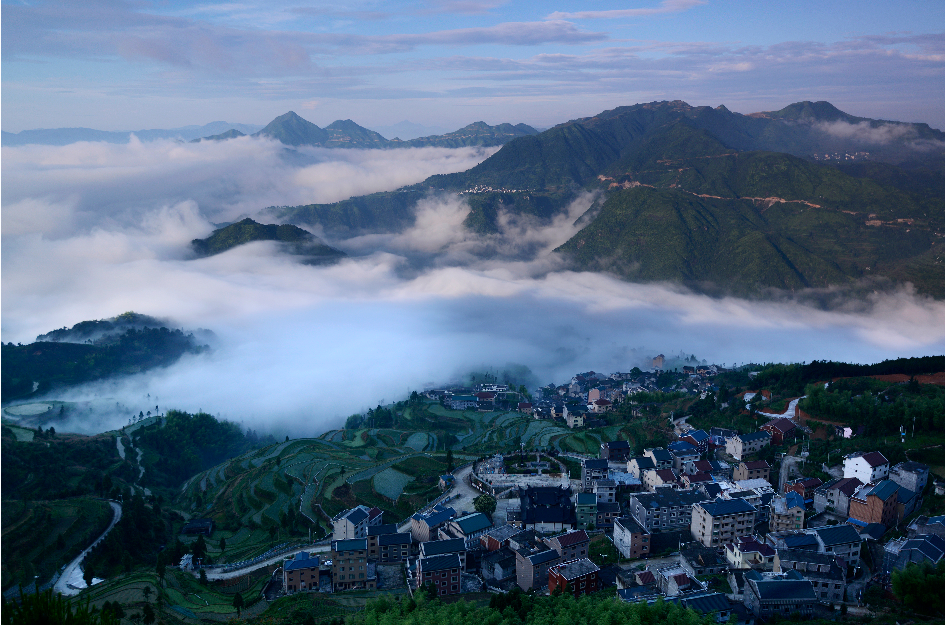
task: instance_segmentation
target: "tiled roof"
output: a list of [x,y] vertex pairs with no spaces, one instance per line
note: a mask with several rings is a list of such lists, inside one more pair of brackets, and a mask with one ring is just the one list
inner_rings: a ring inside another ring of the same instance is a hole
[[640,470],[652,469],[655,468],[655,464],[652,458],[645,456],[641,456],[639,457],[631,458],[630,461],[636,461],[636,464]]
[[689,442],[682,440],[671,442],[666,448],[675,455],[699,455],[697,448]]
[[624,449],[629,449],[630,445],[628,441],[619,440],[617,441],[612,441],[605,443],[609,450]]
[[465,541],[461,538],[449,539],[422,542],[420,545],[421,553],[425,556],[431,556],[457,552],[466,550]]
[[584,468],[589,469],[608,469],[608,459],[584,459],[583,464]]
[[567,580],[571,580],[576,579],[582,576],[590,574],[600,570],[598,566],[586,558],[581,558],[572,560],[556,565],[552,566],[550,570],[553,570]]
[[421,572],[428,572],[461,568],[460,558],[457,554],[453,553],[452,554],[438,555],[430,557],[420,558],[418,565]]
[[509,524],[500,526],[494,528],[485,534],[483,535],[493,539],[499,542],[503,542],[508,539],[522,532],[522,529]]
[[387,534],[391,534],[396,533],[397,529],[395,524],[380,524],[382,525],[370,526],[367,528],[367,532],[368,536],[379,536]]
[[747,512],[755,512],[755,508],[742,499],[731,499],[729,500],[718,498],[711,502],[704,502],[697,504],[709,513],[712,517]]
[[565,533],[554,537],[562,547],[568,547],[585,542],[589,542],[589,538],[587,534],[584,530],[578,530]]
[[813,535],[805,533],[784,536],[783,541],[788,548],[797,549],[816,549],[818,544],[817,540]]
[[861,540],[858,532],[852,527],[848,525],[838,525],[832,526],[816,528],[815,531],[818,535],[825,546],[830,546],[840,544],[858,542]]
[[770,465],[766,461],[762,460],[753,461],[743,462],[745,469],[749,470],[770,469]]
[[852,496],[856,489],[864,484],[857,478],[841,478],[832,480],[822,487],[822,490],[837,490],[848,497]]
[[527,558],[532,565],[537,565],[557,559],[559,555],[557,551],[553,549],[547,549],[547,550],[528,556]]
[[397,533],[381,535],[378,539],[378,546],[387,546],[408,544],[412,544],[412,534],[404,532],[406,533]]
[[483,530],[491,526],[492,524],[488,517],[484,513],[477,512],[453,520],[460,528],[464,534],[469,535]]
[[356,525],[369,517],[368,510],[363,506],[359,506],[343,512],[332,519],[335,520],[345,519]]
[[870,487],[863,488],[859,496],[864,498],[871,496],[875,496],[884,501],[886,501],[896,493],[898,489],[898,485],[894,482],[890,480],[883,480]]
[[708,435],[705,431],[701,430],[691,430],[684,435],[686,437],[690,437],[698,443],[700,443],[708,439]]
[[298,552],[292,560],[287,561],[283,566],[285,571],[313,568],[317,568],[320,564],[320,560],[318,556],[312,557],[306,552]]
[[779,419],[774,419],[763,425],[762,428],[772,428],[777,430],[783,434],[788,432],[796,428],[796,424],[791,420],[784,418],[777,418]]
[[663,462],[671,462],[672,458],[671,454],[666,449],[660,448],[655,448],[650,451],[652,456],[656,461]]
[[656,582],[655,576],[652,572],[648,570],[640,571],[636,576],[640,584],[646,585],[647,584],[651,584]]
[[776,580],[750,581],[755,587],[761,600],[794,600],[801,601],[808,600],[812,602],[816,601],[816,597],[814,591],[812,583],[807,580],[789,580]]
[[861,457],[873,468],[880,466],[889,462],[882,453],[878,452],[867,452],[869,453],[864,453]]
[[770,439],[770,433],[763,431],[758,432],[753,432],[745,434],[739,434],[738,437],[742,442],[748,442],[765,439]]
[[365,550],[367,549],[367,539],[350,539],[346,540],[332,541],[332,551],[340,552],[342,551]]

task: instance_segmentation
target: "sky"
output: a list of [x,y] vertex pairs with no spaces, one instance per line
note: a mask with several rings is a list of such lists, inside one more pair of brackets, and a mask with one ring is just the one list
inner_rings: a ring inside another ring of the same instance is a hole
[[800,0],[776,4],[746,0],[674,0],[523,2],[492,0],[455,0],[308,2],[301,0],[233,1],[129,0],[3,0],[2,13],[2,129],[11,132],[36,128],[85,127],[107,130],[168,128],[219,121],[262,124],[291,109],[320,126],[347,117],[368,128],[406,121],[454,129],[475,121],[525,123],[542,128],[618,106],[657,100],[682,99],[694,105],[724,106],[741,113],[778,109],[800,100],[827,100],[854,115],[945,125],[945,3],[925,1]]

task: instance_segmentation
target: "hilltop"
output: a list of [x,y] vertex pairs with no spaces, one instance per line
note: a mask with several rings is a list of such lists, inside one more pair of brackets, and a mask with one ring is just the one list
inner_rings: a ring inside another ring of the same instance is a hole
[[305,262],[315,264],[332,261],[344,256],[344,253],[327,245],[310,233],[294,225],[261,224],[248,218],[216,230],[206,239],[194,239],[191,244],[195,252],[202,257],[216,255],[243,244],[259,241],[275,241],[285,244],[288,251],[293,254],[306,257]]
[[500,231],[500,213],[527,214],[549,224],[581,190],[598,192],[601,198],[582,220],[583,229],[555,250],[577,269],[610,272],[632,280],[670,280],[703,290],[759,295],[771,288],[785,290],[853,284],[864,279],[892,284],[910,282],[921,292],[945,298],[945,256],[941,251],[945,234],[945,134],[926,125],[854,117],[825,102],[798,102],[778,111],[742,115],[721,107],[694,107],[678,100],[622,107],[560,124],[544,132],[513,138],[491,157],[465,172],[433,176],[418,185],[335,203],[274,209],[276,217],[292,223],[317,225],[336,233],[396,231],[413,224],[412,205],[427,193],[464,193],[470,209],[465,228],[485,235]]

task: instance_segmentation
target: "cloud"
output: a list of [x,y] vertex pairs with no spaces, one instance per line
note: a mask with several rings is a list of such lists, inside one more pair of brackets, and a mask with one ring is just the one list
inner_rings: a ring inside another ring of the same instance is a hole
[[663,0],[657,7],[624,9],[569,12],[555,12],[549,15],[548,19],[556,20],[579,19],[616,19],[632,17],[642,17],[683,12],[701,5],[707,4],[707,0]]
[[[839,120],[832,122],[821,122],[815,125],[825,133],[834,137],[865,144],[882,145],[887,145],[892,143],[915,144],[919,138],[915,129],[911,124],[887,123],[872,124],[866,121],[854,123]],[[939,147],[945,147],[945,143],[937,140],[930,143],[937,143]]]
[[758,302],[698,295],[671,284],[630,284],[606,275],[572,271],[551,251],[580,229],[580,218],[597,198],[590,194],[577,198],[565,214],[550,221],[529,220],[500,210],[498,233],[480,237],[461,228],[469,209],[464,196],[433,194],[417,204],[415,225],[406,232],[333,241],[351,254],[346,260],[326,268],[302,265],[270,243],[253,243],[210,258],[192,260],[188,241],[207,234],[218,219],[249,213],[267,204],[301,197],[338,198],[461,167],[483,157],[474,151],[414,150],[374,152],[309,151],[304,162],[284,161],[281,151],[255,139],[221,144],[140,143],[127,146],[83,145],[3,149],[2,340],[26,343],[44,331],[132,310],[172,320],[182,328],[211,328],[219,338],[212,353],[185,358],[167,369],[76,389],[63,398],[92,402],[93,412],[80,423],[89,431],[123,424],[127,411],[103,408],[120,403],[138,413],[156,396],[162,408],[203,409],[260,430],[310,435],[340,424],[345,416],[428,385],[442,384],[474,367],[520,363],[529,366],[542,382],[561,381],[582,370],[625,371],[657,353],[692,353],[715,362],[832,359],[864,362],[945,351],[945,306],[906,289],[867,297],[855,307],[818,308],[798,300]]

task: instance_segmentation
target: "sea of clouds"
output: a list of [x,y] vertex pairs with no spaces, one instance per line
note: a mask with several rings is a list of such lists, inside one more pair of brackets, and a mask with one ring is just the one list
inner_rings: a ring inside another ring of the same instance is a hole
[[[2,147],[2,340],[27,343],[46,331],[131,310],[172,320],[179,328],[208,328],[218,336],[210,353],[187,357],[168,369],[80,388],[56,398],[145,405],[158,396],[163,408],[202,409],[260,430],[310,435],[338,425],[348,415],[428,386],[444,384],[471,369],[517,363],[528,366],[542,384],[569,379],[575,371],[626,371],[658,353],[691,353],[717,363],[829,359],[861,362],[945,352],[945,305],[902,289],[823,307],[805,305],[802,299],[763,302],[704,296],[673,285],[628,283],[605,275],[570,271],[552,251],[580,229],[576,223],[597,198],[585,193],[551,224],[501,214],[499,235],[477,236],[461,227],[469,208],[460,195],[432,194],[417,205],[415,226],[397,234],[373,234],[327,241],[350,255],[337,265],[318,267],[301,264],[271,243],[253,243],[210,258],[195,259],[189,241],[210,234],[217,224],[259,214],[264,207],[328,202],[418,182],[433,174],[463,171],[487,158],[494,149],[289,150],[272,141],[247,137],[224,142],[176,143],[172,141]],[[76,431],[99,431],[125,423],[128,415],[117,413],[68,424]]]

